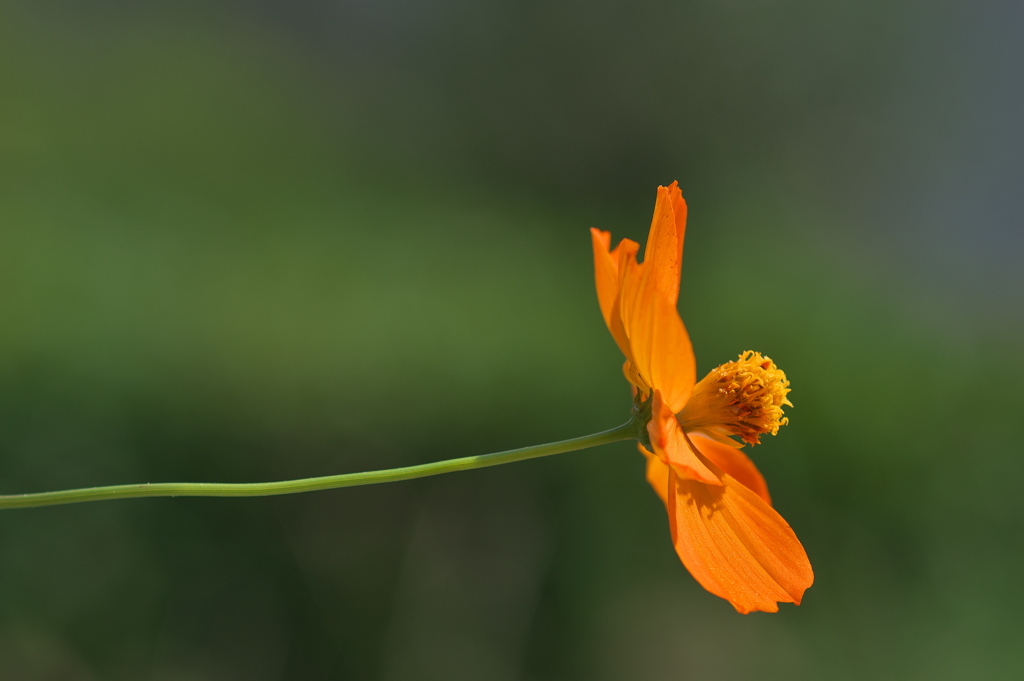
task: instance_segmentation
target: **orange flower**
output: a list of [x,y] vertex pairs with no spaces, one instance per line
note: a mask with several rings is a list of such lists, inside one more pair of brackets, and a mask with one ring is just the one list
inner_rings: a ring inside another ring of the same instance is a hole
[[626,358],[623,371],[634,388],[635,409],[651,411],[647,429],[651,451],[642,444],[638,447],[647,459],[647,479],[667,507],[673,544],[682,562],[703,588],[729,601],[741,614],[756,611],[777,612],[779,602],[799,603],[814,577],[804,549],[788,524],[772,507],[765,480],[732,436],[757,445],[760,434],[774,433],[786,422],[781,407],[788,404],[788,380],[769,358],[748,350],[735,361],[719,366],[697,383],[692,345],[677,308],[686,213],[686,205],[677,184],[660,188],[642,264],[635,261],[640,245],[625,238],[612,251],[610,233],[592,229],[596,285],[600,307],[609,330]]

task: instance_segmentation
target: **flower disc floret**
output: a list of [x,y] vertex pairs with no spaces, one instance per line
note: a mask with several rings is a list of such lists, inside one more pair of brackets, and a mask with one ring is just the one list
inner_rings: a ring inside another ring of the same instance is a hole
[[692,396],[677,418],[684,431],[703,431],[713,436],[737,436],[749,444],[760,444],[760,435],[768,433],[775,435],[781,426],[789,422],[783,414],[783,405],[793,406],[787,397],[790,388],[784,372],[777,367],[771,359],[753,351],[745,351],[737,360],[723,364],[713,370],[695,386]]

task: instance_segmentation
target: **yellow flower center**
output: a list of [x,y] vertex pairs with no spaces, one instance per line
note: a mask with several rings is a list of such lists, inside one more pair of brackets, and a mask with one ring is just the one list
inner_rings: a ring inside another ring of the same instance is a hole
[[767,357],[751,350],[740,355],[738,360],[726,363],[716,368],[697,384],[687,404],[676,417],[684,431],[702,431],[718,439],[738,436],[747,443],[758,444],[760,435],[766,433],[777,434],[778,429],[789,421],[783,416],[782,405],[793,406],[787,398],[789,382],[784,373]]

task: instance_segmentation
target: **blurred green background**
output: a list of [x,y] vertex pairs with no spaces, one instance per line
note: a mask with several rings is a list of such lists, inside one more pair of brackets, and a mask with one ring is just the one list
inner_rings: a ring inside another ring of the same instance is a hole
[[751,453],[811,556],[817,578],[801,607],[743,617],[696,585],[672,552],[664,510],[643,479],[643,460],[628,443],[516,465],[406,483],[269,499],[137,500],[0,513],[0,678],[16,680],[525,679],[1018,679],[1024,676],[1024,508],[1020,386],[1024,384],[1022,238],[1024,10],[1017,2],[742,0],[637,3],[437,0],[87,3],[49,1],[0,3],[0,493],[143,481],[261,481],[411,464],[561,439],[618,425],[628,416],[629,392],[594,298],[588,226],[643,240],[658,186],[678,179],[691,208],[680,305],[703,372],[749,348],[770,354],[793,380],[791,426]]

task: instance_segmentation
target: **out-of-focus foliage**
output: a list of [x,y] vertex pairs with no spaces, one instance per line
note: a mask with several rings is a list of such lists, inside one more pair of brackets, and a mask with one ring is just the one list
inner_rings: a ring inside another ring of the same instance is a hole
[[803,606],[745,618],[695,585],[673,554],[661,504],[643,483],[642,458],[627,444],[501,468],[383,487],[254,500],[145,500],[0,513],[0,679],[896,679],[1018,678],[1024,670],[1019,567],[1024,559],[1024,462],[1016,436],[1023,375],[1019,196],[1024,98],[1010,84],[1022,63],[1020,9],[1008,4],[752,2],[632,3],[266,3],[4,3],[0,15],[0,492],[18,492],[133,481],[278,479],[409,464],[548,441],[611,427],[625,420],[630,397],[594,299],[587,226],[642,239],[657,184],[679,179],[691,208],[680,304],[704,371],[750,347],[771,355],[793,380],[791,426],[752,453],[817,569]]

